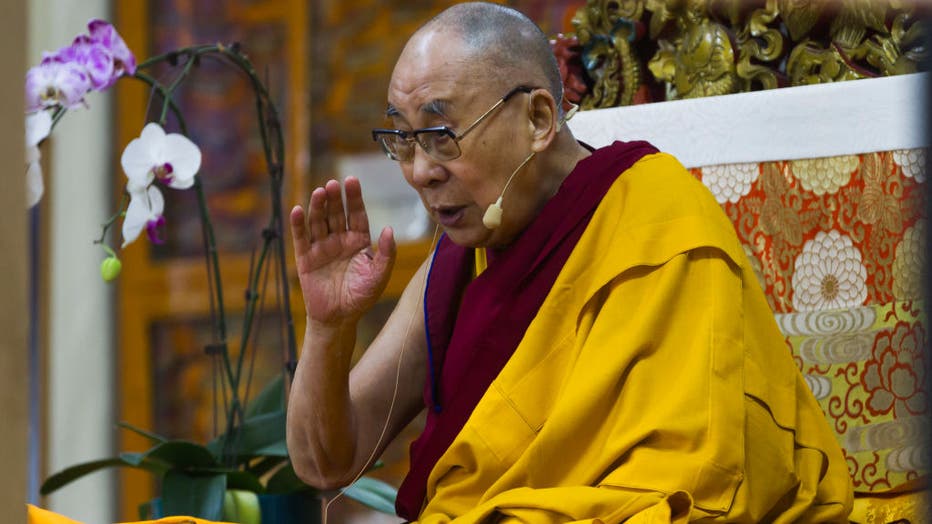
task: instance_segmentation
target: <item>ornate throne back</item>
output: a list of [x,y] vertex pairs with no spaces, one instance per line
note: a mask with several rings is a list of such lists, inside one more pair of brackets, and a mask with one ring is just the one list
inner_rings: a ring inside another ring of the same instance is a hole
[[[893,90],[920,91],[923,78],[912,78],[876,79],[832,86],[830,106],[814,88],[792,88],[781,92],[753,93],[691,101],[582,112],[570,124],[578,138],[596,147],[617,140],[644,138],[677,157],[709,188],[732,221],[794,357],[844,449],[856,491],[865,494],[887,492],[913,483],[929,470],[928,433],[929,400],[925,372],[926,323],[922,314],[921,283],[925,259],[925,150],[921,148],[921,125],[903,109],[884,108],[894,112],[918,133],[894,145],[851,147],[877,124],[854,126],[841,121],[825,141],[811,132],[824,111],[862,111],[856,106]],[[718,112],[760,115],[760,119],[733,122]],[[777,151],[754,160],[746,154],[762,145]],[[805,138],[807,150],[787,150],[786,143]],[[795,114],[769,112],[794,107]],[[840,141],[842,154],[829,142]]]

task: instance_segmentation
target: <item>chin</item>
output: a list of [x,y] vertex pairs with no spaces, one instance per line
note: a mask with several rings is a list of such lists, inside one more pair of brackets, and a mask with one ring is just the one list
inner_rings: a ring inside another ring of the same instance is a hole
[[492,237],[492,231],[480,226],[479,228],[443,228],[444,232],[451,241],[459,246],[471,248],[487,247]]

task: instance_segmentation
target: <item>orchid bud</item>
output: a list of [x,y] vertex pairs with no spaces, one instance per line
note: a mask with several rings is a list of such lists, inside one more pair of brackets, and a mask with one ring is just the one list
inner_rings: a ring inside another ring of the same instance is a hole
[[120,274],[122,267],[122,263],[115,255],[111,255],[103,260],[100,267],[101,275],[104,281],[109,282],[115,280]]

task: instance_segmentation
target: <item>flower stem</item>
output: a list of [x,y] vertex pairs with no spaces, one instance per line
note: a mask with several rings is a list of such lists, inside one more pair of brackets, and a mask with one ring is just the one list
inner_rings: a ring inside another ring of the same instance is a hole
[[[212,44],[189,47],[155,56],[139,64],[134,76],[156,90],[163,99],[159,122],[164,124],[169,111],[177,118],[182,134],[189,135],[186,124],[174,97],[175,92],[188,77],[201,56],[219,54],[247,76],[255,95],[256,113],[263,151],[271,186],[272,209],[268,227],[264,230],[262,250],[256,265],[250,272],[247,290],[249,294],[245,309],[238,358],[234,370],[226,343],[226,327],[218,255],[213,227],[200,174],[196,175],[194,183],[203,230],[211,293],[212,315],[216,338],[222,357],[224,371],[231,391],[231,397],[227,412],[226,437],[223,453],[225,459],[235,459],[235,444],[233,439],[238,422],[242,422],[244,414],[243,404],[239,397],[244,360],[257,312],[258,296],[256,289],[270,254],[274,253],[280,275],[280,301],[286,329],[289,372],[293,370],[292,364],[296,359],[296,343],[291,309],[283,235],[283,211],[282,200],[284,145],[281,125],[275,105],[266,87],[262,82],[248,58],[240,52],[237,45]],[[159,63],[168,62],[175,65],[180,56],[185,58],[184,68],[167,87],[140,69],[147,69]]]
[[113,215],[101,226],[101,236],[93,242],[96,244],[104,244],[105,238],[108,231],[116,221],[119,218],[125,215],[126,207],[128,203],[128,196],[124,191],[118,211]]

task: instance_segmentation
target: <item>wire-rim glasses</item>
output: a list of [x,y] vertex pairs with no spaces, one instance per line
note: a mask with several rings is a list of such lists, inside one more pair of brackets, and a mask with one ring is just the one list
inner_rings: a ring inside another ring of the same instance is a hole
[[410,162],[414,156],[415,142],[429,155],[437,161],[448,161],[456,159],[462,154],[458,142],[464,138],[480,123],[516,94],[520,92],[529,93],[535,88],[524,86],[519,86],[512,89],[463,131],[459,135],[448,126],[435,126],[407,131],[395,129],[372,129],[372,136],[374,140],[379,142],[384,152],[390,159],[401,162]]

